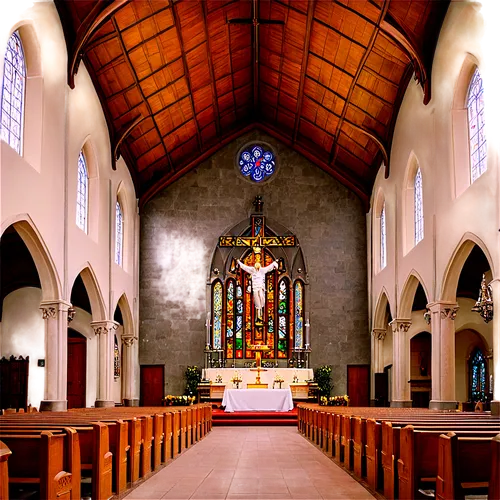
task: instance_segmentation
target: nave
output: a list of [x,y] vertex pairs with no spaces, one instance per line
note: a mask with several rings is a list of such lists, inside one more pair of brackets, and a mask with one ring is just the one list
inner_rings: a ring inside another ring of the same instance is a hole
[[353,499],[357,500],[374,498],[366,489],[297,432],[296,427],[216,427],[201,441],[126,496],[127,500],[166,499],[201,499],[205,500],[232,499]]

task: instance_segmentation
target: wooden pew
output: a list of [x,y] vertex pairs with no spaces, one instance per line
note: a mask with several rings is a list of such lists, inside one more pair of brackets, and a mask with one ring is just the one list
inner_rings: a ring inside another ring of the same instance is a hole
[[491,463],[490,482],[489,487],[488,498],[493,499],[500,499],[500,473],[498,472],[500,469],[500,435],[498,435],[492,439],[491,444]]
[[8,463],[8,458],[12,453],[10,449],[0,440],[0,500],[9,500],[9,486]]
[[9,462],[9,469],[8,484],[28,484],[39,485],[40,491],[40,498],[50,500],[56,499],[71,500],[80,500],[80,452],[78,435],[74,429],[66,428],[63,432],[56,434],[49,431],[45,431],[20,434],[21,435],[2,433],[2,440],[12,453]]
[[[400,430],[400,450],[398,462],[398,482],[400,498],[414,498],[423,483],[430,485],[434,489],[438,472],[438,457],[440,436],[443,431],[431,429],[416,429],[412,426],[407,426]],[[456,425],[453,431],[455,436],[493,439],[500,429],[478,430],[473,428],[464,430]],[[486,475],[489,475],[489,463],[485,467]]]

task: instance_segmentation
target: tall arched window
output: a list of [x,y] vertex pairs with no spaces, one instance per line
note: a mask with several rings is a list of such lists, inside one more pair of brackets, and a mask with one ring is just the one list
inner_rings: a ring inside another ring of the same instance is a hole
[[415,245],[419,243],[423,239],[424,235],[424,225],[423,202],[423,197],[422,178],[421,169],[417,168],[414,180],[414,235]]
[[87,166],[83,151],[80,152],[78,159],[78,169],[77,192],[76,222],[76,224],[85,232],[87,232],[88,198],[88,173]]
[[487,145],[485,133],[484,104],[483,82],[478,68],[476,68],[472,77],[469,87],[467,98],[468,124],[469,138],[470,172],[471,184],[487,170]]
[[220,281],[216,281],[213,286],[212,297],[212,308],[213,312],[212,321],[212,344],[213,348],[218,350],[222,349],[222,324],[223,302],[223,296],[222,285]]
[[476,348],[473,352],[470,359],[470,374],[471,378],[470,383],[470,388],[471,392],[470,397],[472,402],[485,401],[486,397],[486,361],[484,356],[480,349]]
[[297,279],[294,286],[294,318],[295,322],[294,329],[294,345],[295,349],[300,349],[304,347],[304,314],[303,291],[303,283]]
[[24,111],[26,68],[24,53],[20,37],[18,33],[14,32],[8,40],[4,63],[4,72],[2,88],[1,121],[0,130],[1,138],[6,142],[19,154],[21,154]]
[[115,227],[115,240],[116,244],[115,249],[115,263],[121,266],[123,265],[123,214],[121,206],[119,200],[116,203],[116,216]]
[[386,222],[385,201],[381,209],[380,219],[380,268],[381,270],[385,268],[387,263],[387,257],[386,234]]

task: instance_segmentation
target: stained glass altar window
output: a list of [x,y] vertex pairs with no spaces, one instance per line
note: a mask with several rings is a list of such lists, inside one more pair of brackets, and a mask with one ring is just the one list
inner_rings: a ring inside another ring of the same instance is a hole
[[304,347],[304,319],[303,296],[303,283],[299,280],[295,282],[294,291],[294,308],[295,322],[294,341],[294,345],[295,349],[299,349]]
[[24,108],[25,91],[26,69],[25,58],[22,45],[21,40],[17,32],[14,32],[9,39],[7,45],[4,62],[4,70],[2,90],[1,115],[0,133],[2,139],[6,142],[19,154],[21,154]]
[[470,359],[471,381],[471,401],[475,402],[480,401],[485,401],[486,397],[486,360],[483,354],[479,348],[476,348],[472,354]]
[[470,168],[471,184],[487,170],[487,144],[485,132],[484,103],[483,81],[478,68],[476,68],[471,80],[468,93],[467,104],[468,118],[469,140]]
[[278,358],[287,358],[288,336],[288,326],[289,304],[289,283],[288,279],[284,278],[279,281],[278,300]]
[[259,183],[268,179],[274,174],[276,166],[276,158],[274,153],[271,149],[259,144],[252,144],[243,149],[239,154],[238,160],[238,164],[241,174],[245,177],[257,183]]
[[212,327],[212,345],[214,349],[222,349],[222,323],[223,301],[222,285],[220,281],[216,281],[213,286],[212,299],[213,308]]

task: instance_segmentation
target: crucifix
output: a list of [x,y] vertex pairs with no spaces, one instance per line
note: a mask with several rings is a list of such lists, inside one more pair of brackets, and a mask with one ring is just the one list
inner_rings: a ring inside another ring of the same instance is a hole
[[259,7],[258,0],[252,0],[252,18],[235,18],[226,20],[227,24],[244,24],[253,25],[253,68],[254,90],[254,106],[258,106],[258,81],[259,75],[258,71],[259,67],[259,29],[260,25],[285,25],[284,21],[268,19],[263,19],[259,18]]

